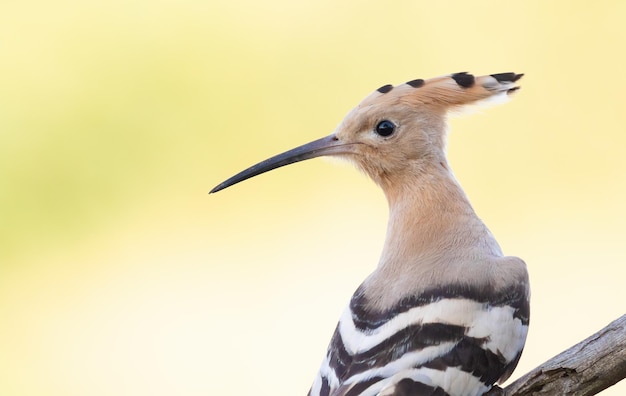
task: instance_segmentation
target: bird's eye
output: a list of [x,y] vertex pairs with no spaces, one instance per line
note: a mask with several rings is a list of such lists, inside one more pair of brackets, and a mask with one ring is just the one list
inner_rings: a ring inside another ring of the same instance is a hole
[[379,135],[383,137],[387,137],[392,135],[394,133],[396,126],[394,123],[388,120],[385,120],[381,121],[376,125],[375,132]]

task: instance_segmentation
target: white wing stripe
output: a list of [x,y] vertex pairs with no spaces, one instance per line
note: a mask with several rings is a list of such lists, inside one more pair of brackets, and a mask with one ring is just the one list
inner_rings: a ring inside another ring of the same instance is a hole
[[437,357],[445,354],[452,350],[456,343],[449,342],[435,346],[427,347],[418,351],[409,352],[394,360],[384,366],[375,368],[361,372],[350,377],[343,383],[348,384],[362,382],[374,377],[391,377],[396,373],[407,369],[427,363]]
[[515,308],[508,306],[491,307],[486,304],[467,299],[443,299],[426,305],[413,308],[397,315],[381,326],[372,330],[362,331],[356,328],[350,308],[345,309],[340,320],[339,329],[346,350],[353,355],[367,351],[384,341],[399,331],[411,325],[433,323],[439,323],[460,326],[468,328],[467,336],[479,338],[489,337],[486,347],[495,353],[500,353],[508,360],[512,360],[523,346],[527,329],[518,318],[514,318]]

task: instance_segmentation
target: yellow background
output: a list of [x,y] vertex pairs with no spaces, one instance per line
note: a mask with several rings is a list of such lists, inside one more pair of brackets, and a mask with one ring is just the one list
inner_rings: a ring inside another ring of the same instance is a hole
[[[0,395],[303,395],[308,390],[340,313],[355,287],[376,265],[386,226],[387,206],[381,191],[351,167],[319,159],[277,170],[209,197],[208,190],[236,172],[271,155],[330,133],[349,109],[378,86],[461,71],[483,74],[512,71],[526,73],[520,93],[508,104],[453,121],[449,147],[450,162],[475,207],[508,254],[523,257],[530,267],[533,290],[531,329],[526,349],[514,378],[624,314],[626,247],[626,1],[406,1],[380,2],[313,0],[18,1],[6,0],[0,4]],[[625,383],[604,394],[624,395]]]

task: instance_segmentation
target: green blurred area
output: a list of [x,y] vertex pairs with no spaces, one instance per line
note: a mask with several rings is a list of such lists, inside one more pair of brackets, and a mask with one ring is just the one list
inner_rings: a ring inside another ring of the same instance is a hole
[[[384,230],[386,208],[381,193],[353,169],[320,162],[300,164],[252,180],[215,196],[205,195],[215,185],[245,167],[281,151],[330,133],[346,112],[377,86],[461,71],[483,74],[513,71],[526,74],[512,103],[452,121],[449,152],[452,167],[478,211],[509,253],[521,255],[530,264],[536,302],[530,340],[520,367],[527,369],[596,329],[622,307],[608,303],[597,311],[582,288],[603,301],[621,301],[626,210],[625,95],[626,2],[530,1],[515,4],[492,1],[391,2],[277,1],[30,1],[0,3],[0,351],[0,394],[227,394],[239,368],[268,387],[281,382],[269,368],[259,369],[248,355],[262,353],[308,365],[291,379],[304,393],[350,287],[375,265]],[[555,325],[579,319],[577,309],[586,309],[590,319],[562,337]],[[259,343],[250,332],[249,315],[267,342]],[[300,345],[299,336],[311,341],[301,348],[279,347],[280,342]],[[300,335],[291,328],[294,321],[308,324]],[[305,310],[293,305],[316,298]],[[292,389],[279,389],[276,394],[293,394]]]

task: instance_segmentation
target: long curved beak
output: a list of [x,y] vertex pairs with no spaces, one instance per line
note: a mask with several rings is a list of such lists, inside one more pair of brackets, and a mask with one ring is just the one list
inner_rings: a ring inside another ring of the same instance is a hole
[[208,193],[214,193],[240,182],[258,175],[283,166],[321,156],[347,154],[353,152],[354,144],[348,144],[340,142],[336,136],[333,134],[295,148],[265,160],[239,173],[216,186]]

